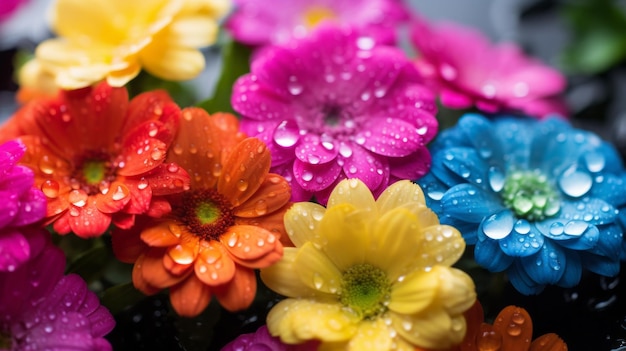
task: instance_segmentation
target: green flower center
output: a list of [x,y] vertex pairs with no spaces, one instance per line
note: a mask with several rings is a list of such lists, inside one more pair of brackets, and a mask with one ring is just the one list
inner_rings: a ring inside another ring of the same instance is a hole
[[210,189],[208,190],[190,191],[185,193],[181,200],[181,205],[177,214],[187,226],[190,232],[200,237],[205,240],[218,240],[221,235],[230,227],[234,224],[234,216],[231,203],[222,195],[214,190]]
[[390,284],[384,272],[381,269],[366,263],[356,265],[351,267],[343,274],[342,281],[342,287],[340,297],[340,302],[344,305],[350,308],[364,318],[367,319],[378,316],[386,311],[386,305],[389,299],[390,289]]
[[504,204],[516,214],[518,218],[523,218],[532,221],[538,221],[554,215],[560,211],[560,200],[558,194],[554,189],[553,185],[548,182],[547,177],[538,171],[518,171],[512,173],[507,176],[502,192],[502,197]]
[[100,161],[88,161],[83,164],[82,170],[84,178],[89,185],[97,184],[104,179],[105,175],[106,168],[104,162]]
[[0,350],[12,350],[14,345],[10,334],[4,332],[0,330]]

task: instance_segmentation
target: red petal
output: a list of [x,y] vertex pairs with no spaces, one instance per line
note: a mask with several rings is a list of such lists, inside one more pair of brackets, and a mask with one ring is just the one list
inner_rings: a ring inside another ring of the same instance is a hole
[[[180,119],[180,110],[167,93],[166,91],[160,90],[145,92],[138,95],[132,99],[128,107],[126,118],[126,126],[121,135],[128,133],[137,126],[148,121],[160,121],[163,123],[161,133],[163,133],[169,130],[168,134],[174,135]],[[158,138],[162,140],[168,140],[164,138]]]
[[162,163],[165,159],[168,148],[168,144],[156,138],[150,137],[152,130],[158,130],[160,122],[150,122],[136,129],[126,137],[123,147],[124,166],[118,169],[118,174],[125,176],[136,176],[147,172],[153,169]]
[[142,214],[146,212],[149,208],[152,195],[152,190],[147,180],[143,177],[139,178],[135,178],[129,177],[124,180],[125,183],[130,192],[130,198],[123,212],[135,214]]
[[141,239],[139,233],[136,231],[132,231],[116,229],[111,232],[112,246],[113,252],[117,259],[126,263],[134,263],[138,258],[148,247]]
[[130,191],[127,186],[128,185],[116,181],[111,184],[106,194],[98,194],[95,196],[96,200],[95,202],[97,207],[99,211],[110,214],[115,213],[122,210],[130,200]]
[[467,329],[466,334],[462,342],[459,346],[460,351],[477,351],[476,340],[478,334],[479,334],[482,322],[484,321],[484,312],[482,306],[477,299],[473,306],[471,307],[463,313],[466,320]]
[[200,248],[200,251],[194,267],[195,273],[198,278],[206,284],[212,286],[224,284],[232,280],[235,274],[235,264],[230,257],[227,252],[223,247],[221,243],[214,241],[209,242],[204,242],[204,246]]
[[154,196],[168,195],[182,192],[190,188],[190,177],[186,170],[174,163],[168,162],[168,163],[160,165],[149,173],[144,175],[145,178],[148,182]]
[[150,204],[150,207],[146,213],[149,217],[159,218],[165,215],[170,213],[172,209],[169,202],[165,198],[161,197],[153,197]]
[[86,205],[83,207],[78,207],[71,204],[69,210],[66,214],[71,230],[78,236],[82,238],[98,237],[105,233],[111,223],[111,216],[98,210],[95,197],[90,196],[87,201]]
[[195,317],[201,313],[208,305],[211,299],[211,289],[201,281],[195,275],[190,275],[186,280],[170,288],[170,301],[177,314],[183,317]]
[[250,306],[256,293],[256,286],[257,284],[254,270],[241,267],[236,267],[235,275],[232,280],[228,283],[214,288],[213,292],[220,303],[225,309],[232,312],[246,309]]
[[135,223],[135,216],[134,214],[130,214],[122,213],[119,212],[112,215],[112,221],[115,226],[121,229],[130,229]]

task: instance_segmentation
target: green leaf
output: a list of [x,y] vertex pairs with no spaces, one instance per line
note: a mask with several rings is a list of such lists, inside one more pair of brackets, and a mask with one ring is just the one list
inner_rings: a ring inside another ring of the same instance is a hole
[[145,295],[135,288],[131,282],[114,286],[109,288],[104,291],[101,297],[101,303],[114,315],[135,304],[146,297]]
[[233,40],[228,40],[222,48],[222,62],[221,75],[215,87],[214,93],[212,97],[199,103],[198,106],[204,109],[210,113],[219,112],[227,112],[234,113],[231,104],[232,87],[236,80],[241,76],[249,72],[250,68],[250,61],[251,49],[243,44],[238,43]]
[[111,254],[106,246],[97,246],[88,250],[71,262],[67,268],[67,273],[74,273],[80,275],[88,284],[100,278],[102,274],[103,269],[111,257]]
[[196,101],[196,97],[193,90],[182,82],[172,81],[165,80],[154,76],[143,70],[139,75],[128,83],[127,88],[131,98],[144,92],[155,90],[163,90],[167,91],[171,98],[181,107],[192,106]]

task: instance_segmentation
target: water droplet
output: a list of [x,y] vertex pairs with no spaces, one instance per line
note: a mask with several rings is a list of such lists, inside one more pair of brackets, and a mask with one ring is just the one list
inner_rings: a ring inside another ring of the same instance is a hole
[[439,68],[439,72],[444,80],[451,81],[457,78],[457,69],[452,66],[446,63],[442,63]]
[[299,139],[299,130],[298,126],[296,122],[291,120],[287,120],[281,122],[278,126],[274,132],[273,137],[274,141],[279,145],[283,147],[290,147],[296,144]]
[[497,91],[495,85],[491,84],[485,84],[482,88],[481,90],[483,94],[485,97],[490,99],[495,97]]
[[112,194],[112,198],[114,201],[118,201],[121,200],[125,198],[129,195],[129,191],[128,190],[125,186],[119,185],[118,185],[115,190],[116,191]]
[[585,162],[589,171],[594,173],[602,171],[604,169],[606,160],[605,159],[604,155],[598,152],[589,152],[584,155]]
[[589,225],[586,222],[582,221],[569,221],[564,227],[564,233],[568,235],[577,236],[579,236],[583,234],[587,229]]
[[517,336],[521,334],[522,330],[522,329],[519,325],[515,324],[510,324],[507,329],[507,333],[512,336]]
[[146,179],[142,177],[138,184],[137,183],[137,187],[139,190],[143,190],[147,188],[149,184],[149,183]]
[[476,339],[476,343],[477,349],[484,351],[500,351],[502,344],[502,338],[499,333],[497,333],[494,331],[484,331],[478,334]]
[[551,235],[557,236],[563,234],[564,230],[564,224],[560,222],[555,222],[551,224],[549,231]]
[[531,228],[529,223],[528,221],[524,219],[521,219],[516,222],[514,227],[516,232],[520,233],[521,234],[527,234],[529,233]]
[[323,279],[319,273],[315,272],[313,276],[313,283],[316,289],[318,289],[318,290],[322,288],[324,284],[324,280]]
[[302,180],[307,181],[308,181],[312,180],[313,176],[312,172],[308,171],[304,171],[301,176]]
[[301,94],[303,90],[303,86],[297,82],[296,81],[293,81],[289,82],[287,87],[289,92],[293,95],[296,96],[300,95]]
[[267,213],[268,206],[267,205],[266,201],[261,199],[262,200],[258,200],[255,205],[255,211],[257,215],[261,216]]
[[489,168],[488,175],[489,184],[493,191],[497,192],[501,191],[504,186],[505,181],[505,177],[502,171],[501,171],[497,168],[493,166]]
[[246,180],[240,179],[237,184],[237,189],[242,192],[247,190],[248,186],[248,182]]
[[512,322],[515,323],[519,325],[521,325],[525,323],[525,319],[523,315],[519,313],[514,313],[511,317]]
[[348,145],[344,143],[341,143],[339,147],[339,151],[340,155],[347,158],[351,156],[353,151],[352,152],[352,148]]
[[529,87],[527,83],[523,82],[517,82],[513,87],[513,93],[516,97],[521,98],[522,98],[528,95],[529,91]]
[[233,232],[229,238],[227,242],[227,245],[230,247],[235,247],[238,241],[238,234],[237,234]]
[[81,189],[77,189],[79,190],[72,190],[68,195],[68,199],[74,206],[81,207],[85,206],[88,198],[88,194],[83,190]]
[[375,45],[375,40],[370,37],[359,37],[357,40],[357,47],[362,50],[371,50]]
[[592,178],[588,173],[576,170],[575,168],[570,168],[563,173],[558,182],[561,189],[564,193],[570,196],[575,197],[579,197],[587,193],[591,189],[593,182]]
[[514,218],[510,212],[505,211],[498,213],[492,215],[486,219],[483,225],[483,233],[490,238],[496,240],[502,239],[508,236],[511,232],[513,228],[514,224]]
[[58,196],[59,190],[60,188],[59,183],[54,180],[47,179],[42,183],[41,188],[41,189],[45,196],[49,198],[55,198]]

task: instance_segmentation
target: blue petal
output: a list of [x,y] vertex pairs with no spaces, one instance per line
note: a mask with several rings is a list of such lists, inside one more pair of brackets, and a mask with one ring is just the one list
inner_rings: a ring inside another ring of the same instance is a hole
[[584,221],[568,221],[561,219],[550,219],[535,223],[536,226],[543,235],[551,239],[556,243],[566,248],[574,250],[588,250],[596,246],[600,236],[598,228]]
[[494,128],[491,122],[486,118],[478,114],[468,114],[459,120],[457,124],[459,129],[461,129],[478,152],[478,154],[481,158],[495,162],[499,162],[503,160],[502,147],[494,132]]
[[618,260],[622,251],[622,247],[621,249],[623,235],[622,230],[617,224],[612,225],[599,227],[600,231],[600,236],[596,246],[587,251],[594,254],[607,257],[611,260]]
[[563,250],[559,246],[552,244],[550,240],[545,240],[541,250],[535,254],[527,257],[520,258],[520,263],[531,279],[539,284],[555,284],[560,280],[564,273],[567,262],[566,256]]
[[500,140],[502,147],[503,161],[501,167],[504,169],[526,169],[528,166],[530,145],[533,134],[533,130],[529,123],[535,123],[530,121],[515,119],[500,119],[494,123],[494,133]]
[[441,200],[443,212],[448,215],[469,222],[479,223],[486,217],[501,210],[503,206],[500,201],[499,197],[492,193],[481,189],[471,184],[459,184],[451,188],[446,192]]
[[476,262],[483,267],[492,272],[500,272],[505,270],[510,267],[514,259],[514,258],[503,253],[497,241],[491,240],[486,240],[482,241],[477,241],[474,252],[474,257]]
[[486,183],[487,173],[489,168],[485,161],[480,157],[475,149],[457,147],[453,147],[444,151],[442,163],[451,171],[465,180],[480,187],[484,187]]
[[583,264],[586,269],[597,274],[605,276],[614,276],[618,274],[620,270],[621,265],[619,259],[612,259],[607,257],[595,255],[587,252],[583,252],[585,253],[581,253],[581,259]]
[[430,173],[435,176],[437,180],[444,184],[448,188],[460,183],[464,183],[465,181],[463,178],[457,175],[444,165],[445,155],[446,150],[440,150],[433,154],[432,162],[431,166]]
[[515,288],[516,290],[525,295],[534,295],[538,294],[544,290],[545,286],[544,284],[539,284],[532,279],[526,272],[524,268],[521,266],[520,262],[516,262],[507,272],[507,274],[511,283]]
[[444,194],[449,188],[435,177],[431,171],[424,176],[418,180],[417,179],[417,184],[421,187],[424,192],[427,206],[432,210],[439,215],[442,213],[440,203],[440,201]]
[[440,223],[452,226],[456,228],[461,234],[468,245],[474,245],[478,239],[477,240],[477,235],[478,223],[471,223],[455,218],[448,216],[441,216],[440,219]]
[[527,220],[521,219],[515,223],[512,233],[499,241],[500,247],[505,254],[516,257],[524,257],[532,255],[538,252],[542,248],[544,241],[543,235],[532,225]]
[[[602,141],[601,145],[594,151],[599,153],[603,155],[604,159],[604,166],[601,171],[605,173],[619,173],[623,172],[624,168],[623,162],[618,152],[612,144]],[[587,153],[585,159],[586,161],[593,160],[593,158],[590,158]],[[592,167],[589,171],[593,171],[593,164]],[[587,162],[587,163],[589,167],[589,163]]]
[[566,259],[567,263],[562,277],[557,283],[558,286],[568,288],[576,286],[580,281],[582,273],[582,268],[581,259],[579,253],[570,251],[565,251]]
[[602,174],[595,177],[594,184],[589,195],[595,198],[599,198],[616,207],[623,206],[626,202],[626,174],[615,175],[611,174]]
[[618,211],[610,204],[600,199],[586,197],[578,201],[564,201],[561,203],[560,218],[568,220],[582,220],[590,224],[597,225],[601,225],[614,222]]

